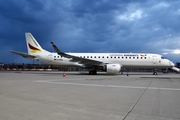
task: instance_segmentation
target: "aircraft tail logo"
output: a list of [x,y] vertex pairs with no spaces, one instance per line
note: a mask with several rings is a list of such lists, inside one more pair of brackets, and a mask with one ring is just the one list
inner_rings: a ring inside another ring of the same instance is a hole
[[44,51],[37,41],[36,40],[32,35],[31,33],[25,33],[27,46],[28,52],[28,54],[40,53]]
[[41,52],[41,50],[33,46],[29,43],[28,44],[29,48],[30,48],[32,53],[39,52]]

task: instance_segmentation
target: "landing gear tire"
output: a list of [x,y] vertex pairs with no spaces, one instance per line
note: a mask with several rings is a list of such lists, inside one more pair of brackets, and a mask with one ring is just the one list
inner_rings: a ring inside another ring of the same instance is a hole
[[96,75],[97,73],[97,71],[95,70],[90,70],[89,73],[89,75]]
[[157,72],[155,71],[154,70],[153,75],[157,75]]
[[153,75],[157,75],[157,70],[155,69],[153,69]]

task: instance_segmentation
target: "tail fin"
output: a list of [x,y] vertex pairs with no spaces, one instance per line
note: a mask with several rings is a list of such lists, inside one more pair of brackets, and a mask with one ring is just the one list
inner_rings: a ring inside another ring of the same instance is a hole
[[37,53],[39,53],[44,51],[37,41],[36,40],[32,35],[31,33],[25,33],[26,40],[28,52],[28,54],[32,54],[30,55]]

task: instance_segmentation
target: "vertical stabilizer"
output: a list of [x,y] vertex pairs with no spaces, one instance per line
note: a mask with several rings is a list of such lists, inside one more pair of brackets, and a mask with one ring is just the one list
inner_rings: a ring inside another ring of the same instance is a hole
[[32,54],[30,55],[37,53],[39,53],[44,51],[37,41],[36,40],[32,35],[31,33],[25,33],[26,40],[28,52],[28,54]]

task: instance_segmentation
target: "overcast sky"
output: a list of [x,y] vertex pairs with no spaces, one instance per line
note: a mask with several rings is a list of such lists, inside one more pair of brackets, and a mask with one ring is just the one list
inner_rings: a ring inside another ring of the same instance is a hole
[[16,62],[27,62],[28,60],[17,55],[10,53],[9,50],[15,50],[27,53],[27,50],[25,40],[25,32],[31,32],[33,35],[43,48],[54,53],[54,50],[49,42],[53,41],[62,51],[69,52],[124,52],[156,53],[161,54],[174,62],[180,62],[180,0],[1,0],[0,9],[0,61],[7,63]]

